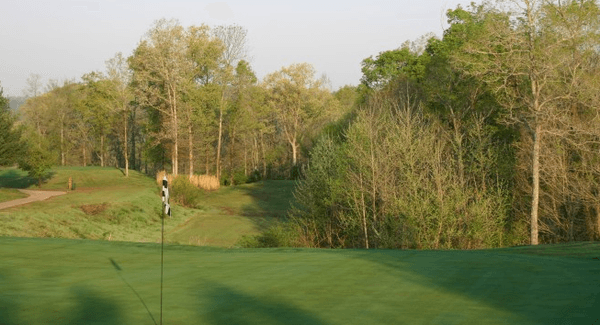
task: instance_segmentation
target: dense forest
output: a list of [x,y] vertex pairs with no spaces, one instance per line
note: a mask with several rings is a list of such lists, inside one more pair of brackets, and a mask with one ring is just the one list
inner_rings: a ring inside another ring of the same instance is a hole
[[28,98],[16,113],[9,109],[9,100],[1,96],[0,165],[16,164],[38,177],[52,165],[97,165],[139,170],[152,175],[163,169],[172,174],[212,174],[226,186],[267,179],[297,179],[296,203],[285,223],[254,239],[260,244],[329,247],[465,249],[600,239],[600,8],[595,1],[516,1],[487,2],[447,11],[448,26],[441,38],[429,34],[363,60],[361,84],[331,91],[326,78],[317,76],[314,67],[305,63],[289,65],[258,80],[247,59],[246,30],[240,26],[183,26],[176,20],[158,20],[128,58],[119,53],[106,62],[106,71],[93,71],[81,77],[81,81],[50,82],[43,88],[39,75],[29,77]]

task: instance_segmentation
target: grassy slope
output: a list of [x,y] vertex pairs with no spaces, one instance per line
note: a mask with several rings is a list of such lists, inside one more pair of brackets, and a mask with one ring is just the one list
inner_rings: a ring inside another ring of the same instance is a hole
[[16,189],[4,188],[0,188],[0,203],[2,202],[14,200],[22,198],[26,198],[28,195],[20,192]]
[[200,202],[204,207],[201,212],[187,219],[185,223],[175,228],[169,235],[170,241],[185,244],[219,246],[229,247],[243,235],[257,234],[279,218],[284,218],[289,207],[294,185],[293,181],[268,181],[232,187],[227,187],[215,192],[206,193]]
[[[571,244],[475,251],[391,251],[283,249],[228,249],[175,246],[165,246],[164,324],[568,324],[600,324],[600,261],[590,258],[600,256],[600,244]],[[160,245],[60,239],[21,239],[0,237],[0,318],[4,324],[152,324],[159,321]]]
[[[124,178],[122,173],[114,168],[86,167],[58,167],[53,170],[53,175],[41,188],[47,190],[66,190],[68,178],[72,176],[77,188],[66,195],[20,207],[0,211],[0,236],[105,239],[124,241],[157,242],[160,238],[160,204],[159,190],[153,179],[136,172],[131,172],[129,179]],[[257,234],[277,217],[284,215],[289,203],[294,182],[264,182],[219,190],[205,195],[202,203],[205,209],[197,210],[176,206],[172,208],[173,218],[166,221],[166,241],[174,243],[231,247],[243,234]],[[26,174],[16,169],[0,169],[0,186],[36,189],[36,181],[27,178]]]

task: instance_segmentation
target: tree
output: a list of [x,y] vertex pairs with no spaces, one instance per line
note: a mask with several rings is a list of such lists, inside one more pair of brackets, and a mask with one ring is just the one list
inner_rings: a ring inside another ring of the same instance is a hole
[[[424,65],[422,61],[424,57],[420,56],[422,50],[413,48],[410,43],[404,43],[400,49],[381,52],[376,58],[371,57],[364,59],[361,63],[363,76],[361,79],[361,83],[370,89],[377,90],[381,90],[393,80],[402,75],[407,75],[411,77],[420,77],[424,72]],[[416,49],[420,52],[415,52]]]
[[223,140],[223,125],[229,98],[230,85],[233,79],[233,70],[239,61],[245,58],[246,54],[246,40],[247,30],[240,26],[234,25],[229,26],[218,26],[213,30],[213,34],[223,43],[223,50],[219,69],[215,76],[215,81],[221,86],[221,97],[218,109],[218,114],[219,122],[216,164],[216,170],[217,178],[220,179],[221,171],[221,153]]
[[540,152],[545,134],[551,133],[552,122],[566,112],[559,110],[561,101],[574,97],[584,72],[584,66],[575,62],[583,55],[593,52],[594,44],[589,42],[597,38],[598,28],[598,6],[592,1],[557,1],[523,0],[511,2],[516,10],[515,12],[503,12],[494,8],[483,6],[474,7],[471,16],[481,28],[471,31],[475,33],[465,45],[464,52],[456,52],[455,60],[471,74],[485,81],[494,90],[507,113],[504,121],[524,127],[532,138],[531,157],[531,167],[532,187],[530,220],[531,230],[530,237],[532,246],[538,244],[539,228],[538,214],[540,198]]
[[109,95],[114,113],[118,116],[114,119],[121,125],[121,130],[117,132],[121,141],[125,163],[125,177],[129,177],[129,157],[128,138],[130,114],[130,102],[134,99],[129,86],[132,76],[131,72],[123,55],[119,52],[111,59],[106,62],[107,74],[112,86],[109,91]]
[[228,117],[228,130],[229,145],[228,149],[229,155],[229,172],[230,184],[234,184],[235,164],[235,155],[240,150],[236,150],[236,140],[241,139],[244,145],[244,175],[247,176],[247,154],[246,145],[258,120],[252,118],[253,108],[253,98],[254,88],[257,82],[257,79],[248,62],[242,60],[237,63],[232,89],[232,103]]
[[[213,79],[219,68],[219,61],[223,53],[223,44],[217,37],[210,35],[210,29],[206,26],[195,27],[193,26],[188,29],[189,36],[188,45],[188,58],[192,61],[194,69],[192,76],[192,81],[188,86],[186,98],[187,102],[184,107],[184,118],[187,129],[189,162],[189,172],[190,178],[194,173],[194,150],[195,146],[194,135],[198,129],[202,129],[200,132],[206,133],[210,127],[209,122],[213,120],[211,110],[215,106],[215,94],[213,85],[214,81]],[[204,137],[204,141],[209,137]]]
[[113,85],[102,72],[93,72],[85,74],[82,78],[84,85],[85,96],[84,100],[85,110],[82,111],[82,119],[90,122],[88,124],[97,142],[96,148],[99,148],[100,164],[103,168],[106,164],[107,138],[110,132],[115,117],[110,113],[113,109],[113,103],[111,102]]
[[26,97],[30,98],[32,97],[36,97],[41,94],[42,83],[42,79],[41,75],[32,73],[27,79],[26,84],[27,82],[27,87],[24,91],[25,98]]
[[49,171],[53,164],[54,160],[50,151],[47,150],[48,146],[47,140],[41,137],[34,132],[28,132],[27,137],[28,141],[25,145],[25,151],[18,161],[18,165],[20,169],[27,171],[29,176],[38,180],[38,187],[41,187],[43,179],[47,176]]
[[308,132],[312,122],[323,115],[332,97],[330,92],[324,87],[323,80],[315,78],[315,69],[309,64],[304,63],[300,64],[295,64],[268,75],[264,79],[263,83],[269,94],[268,101],[274,111],[277,118],[277,123],[283,132],[284,136],[291,148],[292,154],[292,160],[291,162],[292,170],[297,167],[299,145],[307,131]]
[[9,107],[9,100],[3,96],[3,89],[0,85],[0,128],[3,132],[0,132],[0,166],[6,166],[15,163],[17,159],[22,153],[22,147],[20,141],[20,131],[14,127],[15,118]]
[[159,138],[164,139],[171,148],[172,173],[177,176],[179,161],[179,135],[180,121],[179,115],[183,92],[187,85],[192,79],[190,74],[193,70],[193,62],[187,58],[187,50],[188,46],[186,34],[184,29],[177,20],[170,20],[162,19],[157,21],[135,50],[133,56],[129,58],[129,63],[134,73],[133,77],[137,88],[137,98],[143,106],[157,110],[163,117],[161,121],[162,129]]

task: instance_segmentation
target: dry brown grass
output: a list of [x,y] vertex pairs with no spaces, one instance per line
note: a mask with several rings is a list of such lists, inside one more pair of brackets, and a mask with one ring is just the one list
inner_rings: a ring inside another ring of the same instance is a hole
[[81,205],[80,207],[83,212],[87,215],[96,215],[101,213],[107,209],[109,205],[108,203],[101,203],[103,204],[99,204]]
[[216,190],[220,188],[220,183],[217,178],[216,176],[210,175],[193,175],[191,176],[190,177],[190,181],[194,186],[207,190]]
[[[220,188],[220,184],[216,176],[210,175],[193,175],[189,177],[190,183],[199,188],[211,191],[216,190]],[[167,176],[167,179],[170,185],[174,179],[173,175],[169,175],[164,171],[160,171],[156,177],[157,184],[162,185],[162,181],[165,175]],[[176,175],[179,176],[188,176],[186,175]]]

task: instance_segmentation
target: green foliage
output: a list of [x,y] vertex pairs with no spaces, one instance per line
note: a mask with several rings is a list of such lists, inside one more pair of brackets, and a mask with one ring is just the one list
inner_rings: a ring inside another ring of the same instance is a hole
[[27,172],[29,177],[33,178],[38,180],[38,186],[41,187],[43,179],[49,176],[50,169],[55,161],[52,152],[46,149],[48,145],[46,140],[35,135],[35,133],[31,133],[29,140],[25,147],[25,154],[20,157],[18,163],[19,168]]
[[246,176],[244,170],[241,168],[237,168],[231,174],[231,171],[227,170],[222,173],[221,178],[221,184],[226,186],[237,185],[241,185],[247,183],[250,178]]
[[312,245],[333,247],[340,245],[334,243],[330,237],[325,234],[333,228],[343,227],[339,222],[340,215],[343,211],[343,197],[345,173],[345,156],[342,148],[334,143],[332,138],[326,135],[319,140],[311,153],[310,162],[303,172],[303,179],[298,181],[294,194],[296,203],[290,212],[291,222],[299,225],[298,229],[302,229],[305,237],[309,236],[318,241]]
[[203,194],[203,190],[196,187],[190,182],[188,177],[184,175],[179,175],[181,176],[175,177],[171,185],[171,191],[170,193],[172,202],[174,202],[186,207],[193,207],[191,208],[201,207],[200,203]]
[[5,166],[14,164],[19,156],[23,154],[22,145],[20,139],[21,134],[20,129],[16,129],[14,126],[15,118],[9,106],[9,100],[3,96],[3,90],[0,86],[0,130],[2,130],[0,133],[0,166]]
[[419,111],[421,107],[408,105],[404,97],[389,99],[373,98],[371,104],[360,109],[356,118],[350,126],[343,141],[337,143],[325,135],[312,151],[311,161],[295,191],[297,203],[291,213],[291,221],[299,232],[300,241],[308,246],[325,247],[430,248],[468,248],[499,247],[507,243],[503,235],[508,213],[510,207],[505,185],[494,180],[497,175],[489,172],[496,170],[496,152],[491,144],[491,133],[477,125],[471,126],[472,132],[462,134],[462,143],[481,144],[464,151],[451,130],[434,118],[425,119]]
[[298,231],[294,229],[294,225],[290,223],[276,223],[268,228],[259,235],[249,236],[243,236],[235,245],[244,248],[262,248],[285,247],[299,247]]
[[361,83],[370,89],[379,90],[385,87],[391,81],[403,75],[416,79],[423,77],[425,67],[424,60],[428,57],[419,55],[419,53],[414,53],[409,47],[404,47],[399,49],[381,52],[376,58],[370,57],[363,60],[361,64],[363,76],[361,79]]

